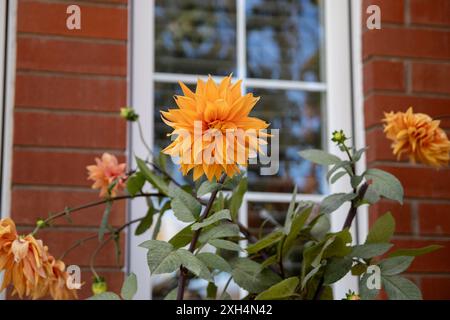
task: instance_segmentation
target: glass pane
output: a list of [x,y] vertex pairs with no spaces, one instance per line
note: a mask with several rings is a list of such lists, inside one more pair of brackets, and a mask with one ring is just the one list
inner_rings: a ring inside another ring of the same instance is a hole
[[[248,89],[248,91],[261,98],[252,112],[253,116],[261,118],[270,123],[269,129],[279,129],[279,170],[276,176],[261,176],[260,171],[261,165],[253,165],[249,166],[248,174],[250,191],[279,192],[286,192],[291,193],[296,183],[299,192],[308,194],[325,193],[326,186],[324,176],[324,168],[304,160],[297,154],[301,150],[322,147],[322,140],[323,118],[321,108],[323,98],[321,93],[290,90]],[[269,142],[268,154],[271,154]]]
[[303,81],[323,81],[321,74],[322,47],[323,43],[323,28],[321,22],[322,7],[319,0],[246,0],[247,29],[247,75],[252,78],[264,78]]
[[166,0],[156,0],[155,5],[155,70],[159,72],[199,74],[227,75],[235,71],[236,65],[236,0],[186,0],[182,1]]

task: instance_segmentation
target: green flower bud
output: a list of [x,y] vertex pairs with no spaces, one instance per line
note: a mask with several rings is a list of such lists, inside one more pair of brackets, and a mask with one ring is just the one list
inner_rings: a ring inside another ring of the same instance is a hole
[[108,289],[107,283],[103,277],[95,277],[93,281],[92,288],[91,288],[94,295],[97,295],[106,292]]
[[343,131],[344,130],[339,130],[341,131],[334,131],[332,135],[332,141],[337,143],[338,144],[342,144],[348,139],[345,135]]
[[356,294],[356,293],[350,290],[349,291],[346,295],[346,298],[343,300],[360,300],[360,296]]
[[126,107],[120,109],[120,116],[126,120],[129,121],[133,122],[138,120],[139,116],[132,108]]
[[36,226],[39,228],[45,228],[47,225],[48,224],[44,221],[46,220],[40,219],[39,218],[36,222]]

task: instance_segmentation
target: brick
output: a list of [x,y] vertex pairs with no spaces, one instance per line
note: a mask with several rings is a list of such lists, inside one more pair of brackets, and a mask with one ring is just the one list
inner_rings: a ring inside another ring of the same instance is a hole
[[15,127],[14,141],[15,145],[57,147],[107,148],[120,149],[125,149],[126,145],[126,122],[117,115],[115,117],[99,115],[91,115],[55,114],[44,112],[15,112],[14,121]]
[[[36,151],[22,150],[15,150],[13,153],[13,184],[51,185],[64,186],[74,186],[91,187],[92,181],[87,181],[87,173],[86,166],[95,163],[95,158],[101,156],[101,153],[84,153],[62,152]],[[124,157],[118,157],[120,162],[124,161]]]
[[376,5],[380,7],[381,11],[381,23],[404,23],[404,1],[402,0],[389,1],[383,0],[364,0],[362,7],[363,10],[362,15],[362,25],[366,27],[366,22],[369,15],[366,11],[370,5]]
[[364,79],[364,92],[366,93],[370,91],[377,90],[387,90],[402,91],[405,89],[404,76],[404,66],[402,62],[384,61],[380,61],[371,61],[365,64],[363,69]]
[[81,41],[72,41],[24,37],[17,38],[17,68],[23,70],[34,70],[78,73],[126,76],[126,56],[127,48],[125,44],[95,43],[89,43]]
[[[411,105],[414,111],[428,114],[433,118],[445,115],[450,114],[450,98],[441,98],[423,97],[399,95],[372,94],[365,101],[365,127],[367,128],[381,124],[381,121],[384,117],[384,112],[389,112],[391,111],[396,112],[400,111],[405,112]],[[444,128],[450,128],[450,119],[441,119],[441,126]]]
[[419,217],[420,233],[426,235],[428,234],[433,235],[450,235],[450,204],[434,203],[429,203],[425,202],[419,204]]
[[411,217],[411,204],[408,202],[406,202],[402,205],[396,202],[386,200],[382,200],[370,207],[369,220],[369,225],[373,225],[377,218],[378,218],[387,212],[391,212],[395,219],[396,223],[396,227],[395,232],[398,234],[408,234],[412,232]]
[[450,300],[450,277],[438,276],[425,276],[421,278],[421,290],[423,295],[423,299],[428,300]]
[[412,63],[412,87],[414,92],[441,93],[450,94],[450,64],[424,63]]
[[410,0],[410,10],[411,22],[414,24],[434,25],[439,26],[450,26],[450,2],[447,0]]
[[126,104],[126,97],[127,93],[126,80],[114,79],[78,78],[73,77],[49,76],[26,74],[17,74],[16,79],[15,105],[30,108],[63,109],[96,111],[119,112],[119,109]]
[[[11,210],[13,219],[17,224],[34,226],[37,219],[41,218],[45,218],[54,213],[59,212],[67,207],[73,208],[91,202],[100,200],[99,195],[97,191],[78,191],[74,190],[66,191],[46,189],[47,190],[25,189],[12,189],[12,206]],[[104,204],[70,214],[71,222],[64,218],[55,219],[52,225],[57,226],[81,226],[98,227],[104,212]],[[116,201],[112,208],[110,216],[110,224],[114,226],[119,226],[125,224],[125,213],[126,201]]]
[[397,157],[393,155],[391,145],[391,141],[387,139],[384,133],[382,128],[377,128],[370,131],[366,133],[366,145],[369,147],[366,153],[366,160],[368,164],[374,161],[387,160],[391,160],[396,161]]
[[[65,265],[77,265],[81,267],[85,267],[89,266],[91,254],[95,251],[99,244],[97,232],[64,230],[52,229],[47,229],[39,232],[36,236],[37,239],[42,239],[45,245],[47,245],[51,254],[56,257],[60,257],[70,247],[82,239],[93,237],[92,240],[84,241],[80,246],[70,251],[64,258]],[[123,254],[119,257],[119,263],[117,263],[115,253],[115,246],[113,241],[109,241],[103,248],[97,256],[95,260],[95,267],[120,267],[124,265],[124,258]],[[120,246],[123,253],[124,251],[124,234],[122,233],[120,240]],[[105,234],[105,240],[110,236],[106,235]]]
[[127,39],[127,8],[107,7],[101,7],[83,4],[79,4],[81,11],[81,30],[69,30],[66,25],[66,20],[69,15],[65,12],[69,4],[61,3],[46,3],[35,1],[20,1],[18,7],[18,17],[17,28],[18,32],[68,36],[73,37],[82,37],[125,40]]
[[428,198],[439,199],[445,199],[450,198],[450,186],[447,181],[450,181],[450,168],[443,168],[439,170],[427,167],[411,166],[378,166],[380,169],[385,170],[393,174],[402,182],[406,197]]
[[443,59],[450,59],[450,31],[436,30],[392,28],[390,27],[363,33],[363,55],[364,59],[374,56],[388,56],[407,57],[420,58]]
[[392,241],[394,244],[394,250],[398,248],[418,248],[428,246],[434,244],[444,246],[441,249],[431,253],[422,256],[416,257],[414,261],[408,270],[408,272],[415,272],[420,273],[435,272],[433,273],[442,272],[450,272],[450,259],[447,258],[450,257],[450,240],[429,240],[407,239],[395,239]]

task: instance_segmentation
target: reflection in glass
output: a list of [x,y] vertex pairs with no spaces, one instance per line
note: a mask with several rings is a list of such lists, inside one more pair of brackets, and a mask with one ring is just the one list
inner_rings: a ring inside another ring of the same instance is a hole
[[312,194],[325,192],[324,173],[324,168],[303,160],[297,153],[302,150],[313,148],[321,148],[323,119],[321,111],[322,97],[321,93],[290,90],[249,89],[248,91],[261,98],[252,112],[253,116],[263,119],[270,123],[269,129],[279,129],[280,136],[279,157],[279,170],[277,176],[260,176],[260,165],[251,165],[248,170],[249,188],[252,191],[277,192],[286,192],[291,193],[296,183],[298,192]]
[[169,0],[155,0],[155,72],[226,75],[235,72],[236,60],[236,0],[185,0],[181,1]]
[[317,0],[246,0],[247,46],[247,73],[249,78],[259,78],[280,79],[302,81],[322,81],[321,73],[321,50],[323,35],[323,29],[321,23],[321,1]]

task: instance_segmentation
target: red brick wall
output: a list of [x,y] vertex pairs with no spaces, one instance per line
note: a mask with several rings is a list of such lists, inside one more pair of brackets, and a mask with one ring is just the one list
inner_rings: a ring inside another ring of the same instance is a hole
[[[86,179],[86,165],[93,163],[95,157],[106,151],[124,158],[126,146],[126,124],[118,116],[119,107],[126,105],[127,45],[127,0],[56,1],[28,0],[18,0],[17,40],[17,68],[14,121],[13,171],[12,180],[12,216],[22,231],[29,230],[38,218],[63,209],[66,205],[74,206],[98,199],[98,192],[90,189],[90,183]],[[101,206],[73,215],[73,224],[64,219],[58,220],[55,226],[38,234],[48,245],[52,253],[58,257],[76,240],[96,233],[103,211]],[[123,276],[120,270],[124,263],[124,256],[116,263],[113,245],[108,245],[97,259],[100,274],[106,277],[112,290],[119,291]],[[83,268],[82,280],[85,284],[80,297],[89,295],[92,275],[87,270],[90,254],[98,244],[98,240],[93,240],[75,250],[65,258],[66,264],[76,264]],[[66,7],[71,4],[78,4],[81,9],[81,30],[70,31],[66,27]],[[111,216],[111,222],[115,225],[121,225],[125,220],[125,203],[116,203]]]
[[[446,247],[439,251],[416,259],[411,268],[410,276],[422,288],[425,299],[450,299],[450,171],[448,167],[439,171],[420,165],[412,165],[406,162],[397,162],[390,149],[390,143],[383,137],[381,121],[384,111],[406,110],[409,106],[413,106],[415,111],[426,113],[434,117],[450,114],[450,0],[365,0],[363,7],[364,27],[367,16],[365,12],[368,5],[375,4],[380,6],[382,15],[382,30],[363,30],[363,43],[365,114],[366,140],[370,148],[368,152],[368,165],[381,167],[395,174],[402,182],[405,188],[405,203],[402,207],[389,202],[382,202],[371,211],[370,216],[372,221],[379,215],[391,209],[397,220],[397,232],[395,238],[395,243],[402,246],[423,246],[435,243]],[[450,119],[442,121],[442,125],[450,134]]]

